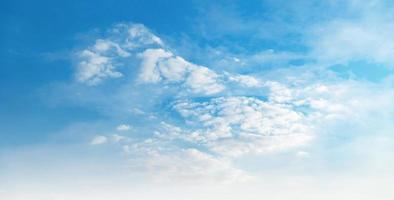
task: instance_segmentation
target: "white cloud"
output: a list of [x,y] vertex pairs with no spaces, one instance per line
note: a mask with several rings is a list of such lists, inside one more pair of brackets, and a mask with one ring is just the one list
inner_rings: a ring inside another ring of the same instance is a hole
[[139,79],[141,82],[152,83],[157,83],[164,79],[169,82],[182,80],[187,68],[188,63],[185,62],[181,63],[177,58],[173,58],[173,54],[163,49],[148,49],[138,55],[141,60],[141,71],[139,75]]
[[127,131],[131,129],[131,126],[127,124],[121,124],[117,126],[116,129],[118,131]]
[[188,121],[198,127],[191,135],[191,140],[205,144],[212,150],[223,155],[237,156],[247,153],[263,153],[272,152],[301,145],[309,141],[312,137],[310,128],[305,116],[301,113],[297,112],[286,106],[249,97],[222,97],[213,99],[208,102],[199,103],[193,102],[179,102],[175,105],[175,109]]
[[161,39],[141,24],[119,24],[110,29],[110,35],[105,38],[97,39],[94,45],[90,46],[85,49],[78,52],[78,59],[76,76],[78,81],[92,85],[96,85],[105,79],[121,77],[125,75],[119,70],[119,66],[127,66],[130,61],[124,58],[134,59],[134,55],[141,60],[140,71],[137,79],[139,83],[151,83],[180,84],[185,88],[187,92],[209,95],[218,93],[224,90],[225,86],[220,83],[220,75],[208,68],[191,63],[179,56],[175,55],[167,49]]
[[[204,146],[214,152],[224,156],[237,156],[245,154],[253,154],[270,153],[302,146],[308,144],[315,137],[327,132],[327,127],[338,122],[356,124],[362,124],[364,120],[368,119],[371,113],[386,115],[394,109],[387,99],[393,98],[392,93],[383,88],[378,88],[374,85],[363,84],[351,81],[345,81],[334,83],[311,83],[290,85],[269,80],[261,85],[268,88],[267,101],[252,97],[235,96],[214,98],[207,101],[200,101],[196,102],[185,100],[176,101],[174,108],[185,120],[184,130],[177,131],[176,137],[191,141]],[[371,102],[370,96],[375,96]]]
[[223,85],[219,83],[219,76],[213,71],[205,67],[196,65],[189,62],[178,56],[174,56],[171,52],[163,49],[148,49],[138,55],[141,60],[141,71],[139,75],[139,81],[147,83],[157,83],[162,81],[165,83],[183,83],[191,93],[212,94],[220,92],[224,89]]
[[212,94],[218,93],[224,90],[224,86],[218,82],[218,76],[216,73],[209,69],[205,67],[199,66],[193,66],[191,69],[190,74],[187,78],[186,80],[186,84],[190,89],[193,93],[200,93],[209,95]]
[[122,73],[115,71],[115,66],[112,61],[111,57],[104,56],[99,53],[89,50],[84,50],[78,53],[81,60],[78,64],[78,71],[76,75],[78,81],[85,82],[90,85],[95,85],[102,81],[102,79],[109,78],[117,78],[122,76]]
[[104,53],[111,51],[111,50],[115,52],[117,56],[126,57],[130,56],[130,53],[121,48],[119,44],[116,43],[109,40],[97,39],[95,45],[91,48],[97,52]]
[[118,78],[124,75],[116,69],[124,63],[117,61],[120,59],[130,57],[135,49],[142,46],[153,45],[163,45],[162,40],[150,32],[147,28],[140,24],[126,24],[122,23],[117,25],[109,31],[111,34],[106,37],[96,40],[94,45],[88,47],[78,52],[77,53],[77,68],[76,79],[80,82],[86,83],[89,85],[96,85],[105,79],[110,78]]
[[94,137],[93,138],[90,143],[92,145],[97,145],[104,144],[108,142],[108,138],[106,136],[98,135]]
[[327,24],[320,25],[314,30],[313,35],[310,39],[310,43],[312,48],[312,56],[318,60],[332,64],[345,64],[348,62],[361,60],[378,63],[385,64],[389,66],[393,66],[394,60],[392,56],[394,53],[394,40],[392,36],[394,33],[394,24],[388,20],[379,19],[377,20],[359,20],[355,21],[345,20],[340,20],[332,21]]
[[130,49],[148,45],[164,45],[163,41],[157,36],[154,34],[142,24],[133,24],[119,23],[111,30],[115,35],[123,34],[127,35],[124,41],[124,46]]
[[167,123],[161,122],[162,129],[151,137],[138,140],[136,138],[129,140],[121,136],[122,143],[112,143],[115,145],[120,145],[122,150],[129,159],[128,166],[132,174],[142,178],[146,181],[150,182],[167,183],[185,183],[189,184],[204,183],[231,183],[248,181],[252,179],[247,173],[242,170],[238,169],[232,164],[232,160],[225,157],[217,156],[192,147],[182,147],[176,144],[175,140],[181,139],[182,129]]
[[225,73],[230,81],[238,83],[243,86],[246,87],[260,87],[261,85],[260,81],[254,77],[249,75],[241,75],[235,74]]

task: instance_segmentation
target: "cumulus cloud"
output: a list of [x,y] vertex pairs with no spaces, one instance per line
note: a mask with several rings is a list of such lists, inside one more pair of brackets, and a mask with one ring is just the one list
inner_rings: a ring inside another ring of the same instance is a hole
[[163,45],[162,41],[144,26],[140,24],[128,24],[120,23],[115,26],[109,31],[111,34],[104,38],[97,39],[94,44],[76,53],[77,57],[77,69],[76,78],[79,82],[86,83],[89,85],[97,85],[105,79],[122,77],[123,74],[117,69],[120,66],[124,65],[124,63],[119,62],[119,59],[130,57],[135,49],[147,45]]
[[[139,75],[139,77],[140,81],[144,82],[148,82],[155,83],[159,82],[161,79],[160,71],[158,71],[157,67],[157,63],[159,59],[167,58],[171,56],[172,56],[172,54],[162,49],[149,49],[147,50],[138,56],[142,59],[142,69]],[[181,67],[181,72],[184,71],[182,65]]]
[[213,94],[218,93],[224,90],[224,86],[219,83],[218,82],[218,75],[214,72],[205,67],[193,67],[190,74],[187,78],[186,81],[186,85],[188,85],[191,91],[194,93]]
[[139,77],[140,82],[153,83],[157,83],[161,81],[168,83],[181,83],[187,87],[191,93],[213,94],[223,90],[224,86],[219,83],[218,78],[219,76],[213,71],[205,67],[196,65],[189,62],[178,56],[175,56],[170,52],[163,49],[148,49],[139,55],[142,61],[142,67]]
[[295,111],[290,108],[283,105],[267,102],[251,97],[220,97],[207,102],[200,103],[194,102],[179,102],[175,105],[175,109],[187,120],[195,123],[198,128],[192,133],[192,139],[204,143],[215,152],[227,155],[237,156],[246,153],[265,153],[279,150],[304,144],[311,139],[311,131],[307,123],[303,114]]
[[81,82],[85,82],[90,85],[94,85],[98,83],[103,79],[112,77],[113,78],[117,78],[122,76],[122,73],[115,71],[115,66],[113,62],[111,57],[105,56],[100,54],[100,53],[89,50],[85,50],[77,54],[81,60],[78,65],[77,80]]
[[118,68],[122,66],[127,67],[135,67],[130,65],[130,60],[140,61],[140,68],[136,82],[147,84],[156,84],[160,83],[171,84],[179,84],[186,88],[188,92],[192,93],[209,95],[218,93],[224,90],[225,86],[221,82],[221,76],[209,68],[192,63],[179,56],[173,54],[164,44],[161,39],[154,34],[141,24],[119,24],[110,29],[110,35],[96,40],[95,44],[77,52],[77,70],[76,77],[78,81],[91,85],[96,85],[106,79],[123,77],[125,75]]

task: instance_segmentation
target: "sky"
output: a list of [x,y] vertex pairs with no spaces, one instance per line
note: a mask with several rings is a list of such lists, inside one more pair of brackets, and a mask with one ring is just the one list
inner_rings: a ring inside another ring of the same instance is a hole
[[359,0],[275,0],[216,0],[181,0],[165,1],[153,0],[85,1],[6,0],[0,3],[0,199],[15,200],[114,200],[135,199],[158,200],[275,199],[288,200],[337,199],[352,200],[393,199],[394,167],[394,42],[393,2],[380,0],[363,1]]

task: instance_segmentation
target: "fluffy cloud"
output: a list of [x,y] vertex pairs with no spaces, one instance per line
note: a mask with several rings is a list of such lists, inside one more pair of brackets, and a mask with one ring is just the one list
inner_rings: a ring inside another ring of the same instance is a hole
[[148,49],[139,55],[142,61],[142,67],[139,77],[140,82],[153,83],[157,83],[161,81],[168,83],[182,83],[193,93],[212,94],[217,93],[223,90],[224,86],[219,83],[217,74],[213,71],[205,67],[196,65],[189,62],[178,56],[175,56],[170,52],[163,49]]
[[191,91],[194,93],[213,94],[218,93],[224,90],[224,86],[219,83],[218,82],[218,75],[214,72],[205,67],[193,67],[191,70],[190,74],[187,78],[186,81],[186,85],[188,85]]
[[[142,60],[142,69],[139,75],[139,80],[142,82],[146,82],[155,83],[160,82],[162,78],[159,70],[157,66],[157,62],[161,59],[167,58],[172,56],[172,54],[162,49],[149,49],[144,52],[140,54],[139,55],[139,56]],[[180,73],[184,73],[184,66],[175,65],[174,69],[175,67],[179,69],[178,73],[166,74],[168,75],[167,77],[171,79],[171,75],[174,75],[179,78],[178,76],[180,71]]]
[[108,78],[117,78],[122,77],[123,74],[116,69],[123,64],[118,60],[131,56],[133,51],[141,46],[154,45],[163,45],[162,40],[150,32],[147,28],[140,24],[118,24],[117,25],[110,30],[110,35],[104,38],[98,39],[96,40],[94,45],[88,47],[76,53],[77,57],[77,68],[76,79],[80,82],[86,83],[90,85],[95,85]]
[[90,85],[94,85],[98,83],[103,79],[112,77],[113,78],[117,78],[122,76],[121,72],[115,71],[115,66],[112,61],[112,57],[104,56],[97,52],[89,50],[85,50],[81,52],[78,55],[81,60],[78,65],[77,80],[81,82],[85,82]]
[[209,68],[191,63],[187,61],[183,58],[175,55],[167,49],[161,39],[152,33],[142,25],[138,24],[118,24],[111,29],[109,35],[103,39],[97,39],[95,44],[77,52],[77,70],[76,77],[79,82],[87,83],[89,85],[97,85],[105,79],[112,78],[118,78],[125,75],[118,69],[121,65],[129,67],[130,59],[138,58],[140,62],[140,68],[137,82],[148,84],[156,84],[162,82],[166,84],[180,84],[187,89],[187,91],[192,93],[209,95],[218,93],[224,90],[225,86],[221,82],[221,76]]
[[206,144],[212,150],[221,154],[235,156],[247,153],[263,153],[275,151],[304,144],[311,139],[311,131],[307,123],[303,114],[295,111],[285,105],[267,102],[251,97],[220,97],[204,103],[182,101],[175,104],[175,109],[190,123],[194,123],[198,128],[190,134],[192,140]]

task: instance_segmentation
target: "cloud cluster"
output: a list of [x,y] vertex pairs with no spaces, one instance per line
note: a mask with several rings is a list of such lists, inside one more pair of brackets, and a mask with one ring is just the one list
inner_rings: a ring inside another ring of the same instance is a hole
[[[139,115],[140,124],[122,124],[115,128],[117,132],[104,136],[95,136],[90,143],[96,145],[108,143],[118,145],[128,157],[133,170],[148,176],[152,179],[160,181],[175,180],[198,180],[198,177],[204,177],[209,181],[233,181],[246,180],[249,174],[233,165],[234,160],[244,156],[272,154],[292,150],[297,157],[308,157],[309,152],[302,150],[321,134],[328,132],[325,128],[338,121],[352,119],[352,123],[359,123],[372,112],[386,113],[365,98],[374,94],[383,105],[391,106],[383,97],[388,91],[376,86],[339,78],[325,69],[309,70],[299,73],[303,69],[271,70],[269,75],[262,76],[258,73],[243,73],[220,71],[193,63],[175,53],[159,38],[142,25],[134,24],[121,24],[111,28],[109,36],[96,40],[95,44],[79,52],[88,52],[95,56],[79,57],[77,72],[78,81],[91,85],[110,84],[110,79],[122,77],[137,90],[141,90],[139,94],[147,92],[143,97],[133,96],[142,102],[137,111],[129,114]],[[267,59],[259,56],[251,60],[259,64]],[[294,58],[286,53],[274,59]],[[134,92],[124,87],[122,91],[126,93]],[[144,104],[148,102],[152,106],[145,110]],[[371,93],[375,87],[380,93]],[[155,98],[146,100],[150,95]],[[168,91],[168,94],[156,91]],[[150,89],[145,91],[145,87],[154,88]],[[125,134],[119,136],[120,131]],[[236,62],[242,62],[237,58]]]
[[162,45],[162,41],[144,26],[140,24],[125,24],[121,23],[116,25],[110,31],[110,36],[96,40],[95,44],[77,52],[76,54],[77,58],[77,68],[76,79],[80,82],[86,83],[90,85],[94,85],[98,84],[103,80],[109,78],[117,78],[122,77],[122,73],[118,71],[117,67],[124,65],[118,59],[130,57],[132,51],[142,46],[149,45]]
[[188,93],[192,93],[210,95],[223,91],[225,87],[221,82],[222,77],[218,74],[209,68],[191,63],[179,56],[174,55],[164,44],[161,39],[149,31],[147,28],[140,24],[117,24],[109,31],[109,35],[96,40],[95,44],[77,52],[77,68],[76,79],[80,82],[90,85],[97,85],[106,79],[115,78],[119,78],[125,75],[119,69],[120,66],[137,68],[129,60],[138,60],[140,64],[138,78],[135,82],[147,84],[157,84],[162,83],[171,85],[178,84],[185,88]]
[[[179,127],[166,122],[167,120],[158,116],[157,120],[162,122],[158,125],[152,126],[153,133],[142,138],[138,139],[116,134],[105,136],[95,136],[90,143],[95,146],[109,142],[121,145],[124,152],[132,157],[141,159],[137,163],[143,163],[145,169],[154,168],[159,177],[181,171],[185,171],[182,177],[199,177],[204,172],[207,177],[219,176],[221,180],[228,181],[227,177],[238,177],[229,179],[243,179],[245,173],[233,167],[231,158],[246,154],[256,154],[274,152],[306,144],[313,136],[311,129],[307,125],[306,116],[284,103],[288,94],[284,89],[280,90],[278,85],[271,82],[262,83],[262,81],[251,75],[224,72],[217,72],[207,67],[192,63],[170,51],[161,40],[142,25],[134,24],[120,24],[111,29],[109,36],[96,40],[95,44],[81,51],[80,55],[88,51],[97,56],[102,57],[103,62],[97,62],[95,57],[79,57],[77,72],[78,81],[91,85],[105,84],[103,79],[117,78],[134,79],[131,84],[138,85],[151,85],[157,87],[164,85],[178,89],[174,99],[166,104],[172,107],[172,112],[177,112],[185,123],[179,124]],[[255,97],[237,96],[227,96],[211,98],[203,102],[198,102],[189,99],[190,95],[178,95],[183,94],[193,94],[196,98],[222,94],[231,92],[232,87],[263,89],[273,88],[278,87],[268,94],[266,100]],[[136,68],[137,76],[130,75],[119,70],[119,66]],[[120,125],[115,130],[122,131],[130,131],[130,125]],[[128,64],[131,60],[138,63],[136,67]],[[193,168],[187,167],[190,162],[195,163]],[[188,142],[191,147],[181,147]],[[180,166],[169,166],[174,162]],[[206,170],[207,166],[211,167],[212,171]],[[159,97],[157,104],[162,104]]]
[[290,107],[283,104],[263,101],[252,97],[220,97],[207,102],[193,102],[183,101],[177,102],[174,107],[189,123],[198,128],[189,135],[192,141],[204,143],[213,151],[220,154],[231,156],[236,156],[248,153],[263,153],[276,151],[304,144],[311,139],[311,131],[303,114],[294,110]]

